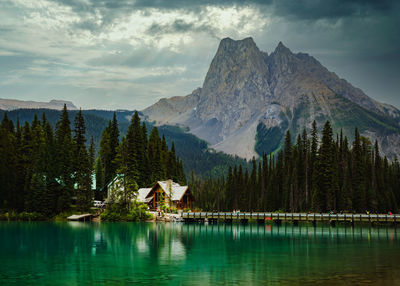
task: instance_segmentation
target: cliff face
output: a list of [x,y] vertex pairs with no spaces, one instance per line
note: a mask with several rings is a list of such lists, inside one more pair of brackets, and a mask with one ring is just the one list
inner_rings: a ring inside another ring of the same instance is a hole
[[363,134],[381,142],[385,148],[384,152],[392,157],[400,151],[386,142],[389,140],[397,142],[400,137],[400,112],[392,106],[379,103],[366,95],[360,90],[326,69],[313,57],[303,53],[294,54],[280,42],[274,52],[270,54],[260,51],[252,39],[248,38],[238,41],[227,38],[222,40],[208,71],[202,88],[197,89],[190,95],[161,100],[143,111],[146,117],[160,125],[167,124],[190,127],[190,132],[207,141],[217,150],[247,158],[266,152],[272,152],[278,148],[287,129],[291,130],[293,135],[300,132],[303,127],[309,128],[314,119],[321,127],[325,120],[330,120],[336,130],[343,128],[345,133],[351,137],[357,125]]

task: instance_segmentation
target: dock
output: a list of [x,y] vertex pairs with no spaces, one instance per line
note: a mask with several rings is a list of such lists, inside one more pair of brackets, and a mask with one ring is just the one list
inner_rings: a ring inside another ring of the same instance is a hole
[[203,222],[207,221],[210,222],[223,222],[230,223],[234,221],[246,223],[250,220],[254,220],[260,223],[264,223],[268,221],[278,224],[285,222],[289,222],[297,225],[300,222],[308,222],[314,225],[318,222],[324,222],[333,225],[340,222],[353,224],[358,223],[370,223],[371,225],[378,224],[390,223],[395,225],[400,222],[400,214],[343,214],[321,213],[289,213],[255,212],[242,212],[238,213],[228,212],[185,212],[181,214],[182,218],[185,222],[196,222],[194,221]]
[[67,220],[72,221],[91,221],[93,215],[86,213],[88,214],[72,215],[68,217],[67,216]]

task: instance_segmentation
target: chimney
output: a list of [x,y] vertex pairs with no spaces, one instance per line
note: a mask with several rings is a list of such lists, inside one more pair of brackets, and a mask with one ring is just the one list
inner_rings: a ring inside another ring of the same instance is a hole
[[172,190],[172,181],[173,180],[169,179],[167,181],[167,188],[168,192],[170,192],[171,194]]

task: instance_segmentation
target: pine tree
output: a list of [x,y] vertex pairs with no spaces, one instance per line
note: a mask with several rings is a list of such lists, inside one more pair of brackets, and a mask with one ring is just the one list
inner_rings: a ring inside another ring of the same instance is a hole
[[104,185],[105,185],[104,180],[104,173],[103,166],[100,155],[96,160],[95,174],[96,180],[96,189],[99,194],[100,199],[101,198],[105,197],[105,194],[102,193]]
[[259,160],[258,169],[258,176],[257,174],[258,180],[258,199],[257,203],[256,208],[257,211],[261,211],[266,209],[266,198],[267,196],[265,186],[264,164],[265,156],[266,156],[264,153],[262,162],[260,161]]
[[225,211],[231,211],[233,208],[234,189],[234,183],[232,167],[230,166],[229,165],[228,173],[226,181],[225,190],[226,197],[225,198]]
[[99,154],[100,158],[101,158],[103,174],[101,177],[103,178],[104,184],[108,184],[113,178],[112,165],[113,167],[113,159],[111,153],[111,133],[112,125],[111,120],[103,131],[101,136]]
[[125,187],[129,193],[135,194],[140,186],[144,184],[143,179],[140,172],[141,165],[143,162],[143,154],[145,149],[144,147],[143,132],[140,124],[140,120],[139,116],[136,111],[131,120],[126,137],[126,168],[124,178],[125,183]]
[[145,122],[143,122],[142,125],[142,134],[144,150],[143,155],[142,170],[141,168],[143,175],[142,173],[143,182],[144,186],[148,186],[152,184],[151,177],[151,173],[149,157],[148,140],[147,128]]
[[131,160],[132,160],[130,153],[128,139],[124,136],[117,150],[117,156],[115,160],[118,166],[117,172],[122,175],[123,183],[123,204],[127,210],[130,208],[130,203],[136,193],[138,189],[138,185],[136,180],[130,169]]
[[377,198],[377,207],[380,212],[386,211],[388,203],[385,195],[384,188],[384,183],[383,164],[382,160],[380,156],[380,152],[378,143],[376,140],[374,148],[374,177],[373,175],[374,180],[373,183],[375,191]]
[[258,197],[257,194],[257,167],[255,158],[253,157],[251,161],[252,165],[252,168],[250,177],[248,185],[249,185],[249,193],[248,191],[249,196],[248,209],[250,211],[255,211],[256,209]]
[[11,209],[18,208],[19,204],[17,197],[19,195],[16,191],[17,185],[17,179],[16,175],[17,171],[16,142],[16,139],[12,129],[11,129],[6,112],[0,126],[0,194],[1,198],[0,203],[0,208],[7,208]]
[[158,129],[154,126],[150,134],[148,146],[148,155],[150,164],[151,176],[151,182],[154,183],[158,180],[162,180],[163,178],[163,173],[161,157],[161,141],[158,133]]
[[366,203],[365,180],[365,172],[363,162],[362,154],[361,141],[359,133],[357,127],[355,130],[355,139],[353,143],[352,156],[352,178],[353,200],[353,205],[354,209],[358,212],[365,212],[367,206]]
[[60,212],[67,210],[70,207],[74,181],[72,176],[73,170],[73,155],[74,147],[70,125],[70,122],[66,105],[64,105],[60,120],[57,122],[55,134],[56,134],[56,154],[58,159],[57,170],[57,180],[61,185],[60,192],[57,196],[58,198],[57,207],[57,211]]
[[285,211],[289,211],[291,208],[291,203],[293,195],[292,182],[292,168],[293,170],[292,161],[292,148],[291,135],[289,129],[286,133],[284,147],[283,152],[284,160],[283,165],[284,163],[284,174],[285,174],[282,179],[283,183],[282,194],[282,207]]
[[116,113],[114,111],[113,116],[113,118],[110,126],[109,133],[109,142],[110,146],[109,148],[110,152],[109,157],[109,163],[110,165],[108,171],[109,172],[107,175],[112,178],[116,175],[117,166],[116,165],[115,160],[117,153],[117,149],[119,145],[119,133],[118,122],[116,117]]
[[89,155],[86,149],[86,137],[85,139],[86,128],[84,118],[81,110],[80,109],[75,118],[74,131],[74,144],[75,150],[74,155],[74,176],[75,182],[77,186],[76,194],[77,198],[77,205],[78,209],[84,211],[89,209],[91,205],[93,196],[91,187],[92,183],[92,171],[91,160]]
[[319,151],[318,186],[320,195],[318,199],[320,200],[318,204],[322,207],[321,211],[327,211],[334,210],[336,205],[335,196],[335,189],[336,179],[334,169],[334,143],[332,138],[333,134],[331,126],[329,121],[327,121],[324,126],[322,134],[322,140],[321,145]]

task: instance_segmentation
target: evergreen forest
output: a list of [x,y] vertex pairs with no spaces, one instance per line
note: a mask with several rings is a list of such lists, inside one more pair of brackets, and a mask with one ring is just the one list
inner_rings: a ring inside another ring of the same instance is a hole
[[400,204],[400,163],[396,160],[391,162],[385,157],[381,156],[378,143],[373,143],[367,138],[361,136],[356,128],[354,139],[351,145],[341,132],[334,137],[330,122],[328,120],[322,129],[322,138],[319,138],[316,123],[313,123],[310,136],[304,131],[296,137],[295,144],[289,131],[286,134],[283,149],[276,154],[265,155],[259,160],[252,159],[250,168],[244,168],[240,165],[229,168],[227,176],[216,179],[201,179],[192,174],[189,183],[199,208],[206,210],[228,211],[237,210],[249,211],[316,212],[375,212],[384,213],[397,211]]
[[137,111],[133,116],[125,136],[120,140],[117,118],[115,114],[101,134],[100,147],[96,153],[93,137],[88,141],[84,117],[81,111],[77,111],[72,123],[65,105],[59,119],[53,129],[44,112],[40,119],[35,114],[31,124],[26,121],[22,126],[18,119],[15,123],[4,113],[0,126],[0,211],[26,212],[35,213],[48,217],[71,210],[84,211],[89,210],[93,203],[93,198],[104,199],[104,194],[105,185],[112,180],[116,174],[123,174],[126,179],[128,191],[134,192],[140,187],[151,186],[155,181],[170,178],[181,183],[186,183],[182,162],[175,154],[174,143],[169,150],[164,137],[160,138],[157,128],[153,128],[148,137],[146,125],[141,122]]
[[171,179],[181,184],[187,184],[184,169],[184,163],[180,158],[173,142],[168,143],[166,137],[178,138],[179,146],[189,145],[193,148],[184,148],[184,158],[192,156],[193,164],[199,164],[199,168],[216,163],[221,167],[225,161],[227,173],[223,167],[207,177],[191,172],[189,185],[196,200],[196,208],[207,210],[230,211],[236,209],[247,211],[323,212],[334,211],[363,212],[367,211],[383,213],[397,211],[400,204],[400,163],[395,159],[392,163],[380,153],[378,142],[373,143],[356,130],[352,144],[342,133],[334,135],[329,120],[324,126],[320,137],[315,121],[312,126],[310,135],[305,130],[295,138],[287,131],[283,146],[276,154],[265,154],[259,159],[248,162],[231,157],[227,162],[225,157],[208,155],[203,158],[204,143],[183,135],[176,127],[162,127],[167,136],[159,135],[159,128],[153,127],[148,132],[148,124],[140,120],[139,114],[135,112],[122,135],[116,114],[111,117],[98,137],[97,147],[92,136],[88,138],[86,122],[82,111],[74,112],[74,120],[69,119],[70,114],[65,106],[53,128],[45,113],[40,118],[35,114],[32,120],[21,125],[19,120],[12,121],[5,112],[0,127],[0,211],[31,212],[39,213],[47,217],[74,209],[86,212],[92,205],[93,198],[103,200],[106,195],[106,186],[118,174],[123,174],[128,192],[134,192],[141,187],[150,187],[158,180]]
[[[163,125],[157,127],[160,137],[164,136],[168,147],[171,148],[174,143],[177,156],[183,161],[183,166],[187,175],[193,171],[196,176],[206,178],[211,177],[215,178],[227,175],[229,165],[241,165],[245,168],[248,163],[244,159],[210,149],[207,142],[198,138],[184,129],[176,126]],[[135,111],[125,111],[119,110],[115,111],[99,110],[83,110],[82,112],[86,127],[86,138],[93,138],[96,151],[98,152],[100,148],[100,143],[104,129],[109,125],[109,121],[116,117],[118,124],[120,139],[127,134],[128,129],[131,122],[131,118]],[[0,121],[7,112],[7,117],[16,124],[18,120],[23,123],[28,121],[31,125],[35,114],[44,114],[51,126],[55,127],[61,115],[61,110],[39,109],[17,109],[9,111],[0,110]],[[144,121],[146,125],[149,135],[154,125],[152,122]],[[68,110],[69,118],[74,118],[79,111],[77,110]],[[86,142],[89,147],[90,140]],[[141,116],[140,112],[137,113]]]

